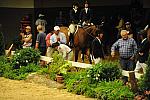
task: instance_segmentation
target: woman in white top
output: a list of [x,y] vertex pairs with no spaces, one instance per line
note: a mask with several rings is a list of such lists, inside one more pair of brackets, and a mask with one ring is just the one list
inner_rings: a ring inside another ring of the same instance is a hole
[[27,32],[25,34],[24,32],[23,38],[23,43],[24,41],[23,45],[23,48],[31,47],[32,43],[32,39],[31,28],[30,26],[27,26],[25,31]]

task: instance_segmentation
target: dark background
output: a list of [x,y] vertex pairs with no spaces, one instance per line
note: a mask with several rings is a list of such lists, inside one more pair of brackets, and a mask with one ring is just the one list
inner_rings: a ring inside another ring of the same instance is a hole
[[[35,33],[36,33],[34,24],[36,19],[37,19],[39,13],[40,13],[44,14],[46,19],[48,23],[47,28],[48,30],[52,30],[53,28],[56,17],[58,15],[59,11],[62,11],[65,18],[68,19],[69,10],[73,7],[72,6],[73,1],[71,0],[1,0],[0,3],[0,23],[2,26],[4,36],[6,45],[14,40],[19,33],[20,31],[20,22],[24,16],[29,16],[30,20],[31,20],[32,32]],[[149,12],[150,5],[149,0],[88,0],[90,4],[89,6],[93,9],[94,15],[94,22],[95,24],[99,23],[100,19],[100,17],[104,15],[107,16],[115,16],[119,14],[129,17],[131,16],[132,10],[134,8],[144,9],[145,13],[146,12]],[[80,8],[84,7],[83,6],[84,0],[77,0],[80,4]],[[149,13],[147,15],[147,17],[149,17]]]

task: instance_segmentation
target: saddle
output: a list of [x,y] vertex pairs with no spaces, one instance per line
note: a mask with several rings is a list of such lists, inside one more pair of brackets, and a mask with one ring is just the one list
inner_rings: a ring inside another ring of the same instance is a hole
[[70,35],[71,34],[75,34],[77,31],[79,26],[77,25],[79,24],[70,24],[68,30],[69,30],[68,33],[69,37]]

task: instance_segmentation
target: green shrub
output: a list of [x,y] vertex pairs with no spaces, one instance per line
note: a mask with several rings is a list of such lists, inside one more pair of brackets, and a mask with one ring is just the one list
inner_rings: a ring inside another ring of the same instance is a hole
[[138,85],[139,83],[139,88],[141,91],[150,90],[150,54],[147,62],[148,66],[146,69],[146,73],[141,77],[141,80],[140,78]]
[[100,63],[93,66],[92,67],[92,68],[87,71],[87,76],[89,80],[90,83],[98,83],[104,80],[107,81],[112,81],[121,77],[121,71],[118,66],[118,63],[107,61]]
[[[0,63],[6,64],[8,61],[6,57],[7,56],[0,56]],[[0,64],[0,66],[1,66],[1,65]]]
[[32,49],[34,48],[23,48],[25,49],[17,50],[15,53],[15,55],[13,55],[12,60],[12,66],[16,68],[20,68],[22,66],[26,66],[30,63],[34,63],[37,64],[39,62],[40,58],[40,52],[37,50]]
[[68,72],[64,77],[65,80],[64,81],[65,84],[67,89],[69,92],[73,92],[76,88],[76,87],[86,76],[86,71],[81,71],[79,72]]
[[13,71],[13,68],[10,63],[4,63],[0,62],[0,76],[2,76],[6,73],[11,71],[12,69]]
[[139,83],[138,83],[140,91],[150,90],[150,67],[147,67],[146,72],[141,78],[139,81]]
[[2,76],[10,79],[15,79],[19,80],[26,79],[27,75],[32,72],[35,72],[41,68],[37,65],[32,63],[30,64],[26,65],[28,66],[23,66],[18,69],[14,69],[10,64],[6,64],[4,69],[3,74]]
[[84,70],[79,71],[81,72],[72,72],[67,74],[65,78],[65,84],[68,91],[71,92],[78,94],[80,94],[90,97],[96,97],[96,93],[95,88],[99,87],[97,86],[100,82],[104,80],[107,81],[112,81],[116,79],[120,78],[121,74],[121,72],[119,68],[118,67],[118,63],[108,62],[102,62],[101,64],[97,64],[93,66],[93,68],[88,69]]
[[53,61],[52,62],[48,67],[49,72],[50,76],[51,79],[54,80],[55,80],[56,74],[66,74],[67,72],[71,67],[71,63],[69,63],[69,62],[64,60],[61,54],[58,54],[58,52],[56,52],[52,55]]
[[3,75],[5,70],[10,71],[8,70],[10,66],[10,63],[8,63],[7,58],[4,56],[0,56],[0,76],[2,76]]
[[91,97],[96,98],[102,100],[122,100],[126,98],[126,99],[131,100],[129,99],[133,100],[134,95],[133,92],[131,92],[130,88],[126,87],[121,80],[117,80],[106,82],[108,81],[101,81],[98,83],[94,82],[96,83],[89,83],[89,81],[87,77],[86,70],[85,71],[75,72],[71,73],[71,72],[66,75],[65,80],[65,84],[68,91],[71,92],[76,93],[74,94],[84,95],[88,97]]
[[0,56],[0,76],[5,77],[11,79],[15,79],[20,80],[25,79],[28,74],[32,72],[35,72],[41,68],[37,65],[33,63],[26,64],[28,65],[26,66],[21,66],[20,64],[20,68],[17,69],[13,67],[11,63],[9,62],[8,61],[6,57],[4,56]]
[[38,74],[43,74],[41,75],[45,74],[49,74],[49,72],[48,67],[44,67],[46,68],[43,68],[37,71]]
[[92,86],[90,84],[87,88],[87,92],[86,90],[84,94],[86,97],[96,98],[96,93],[94,89],[96,89]]
[[133,92],[130,92],[132,91],[128,88],[130,87],[124,86],[122,81],[114,80],[116,81],[110,81],[108,82],[104,81],[98,84],[97,88],[95,88],[96,95],[97,99],[104,100],[127,100],[125,99],[129,100],[133,100],[134,96]]

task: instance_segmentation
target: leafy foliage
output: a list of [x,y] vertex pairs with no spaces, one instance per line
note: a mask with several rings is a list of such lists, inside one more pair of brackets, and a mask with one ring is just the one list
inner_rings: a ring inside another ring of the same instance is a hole
[[105,81],[99,81],[99,84],[98,82],[92,83],[90,83],[88,79],[90,78],[88,77],[87,76],[87,72],[86,70],[84,71],[69,73],[67,74],[65,78],[65,83],[66,87],[69,92],[72,92],[76,94],[80,94],[84,95],[88,97],[91,97],[96,98],[102,100],[121,100],[125,98],[131,100],[129,99],[133,100],[134,95],[133,92],[131,92],[130,88],[126,86],[124,86],[123,82],[121,80]]
[[90,82],[91,83],[98,83],[104,80],[107,81],[112,81],[121,77],[121,70],[119,68],[117,63],[113,62],[107,62],[109,61],[105,62],[107,61],[100,63],[93,66],[93,68],[91,68],[91,69],[87,71],[87,77],[90,77],[88,78]]
[[27,65],[28,66],[22,66],[22,67],[18,69],[14,69],[10,64],[11,63],[8,63],[3,65],[3,69],[1,71],[3,72],[2,76],[10,79],[14,79],[21,80],[26,78],[29,73],[34,72],[35,72],[41,68],[39,66],[32,63]]
[[14,56],[12,58],[12,65],[14,68],[18,68],[22,66],[26,66],[30,63],[34,63],[37,64],[40,58],[40,52],[37,50],[32,49],[34,48],[23,48],[25,49],[18,50],[16,51]]
[[86,76],[86,71],[82,71],[78,72],[69,72],[63,77],[65,78],[64,82],[66,86],[68,91],[71,92],[72,92],[76,89],[76,85],[78,85]]
[[146,69],[146,72],[143,76],[139,81],[139,87],[141,91],[148,90],[150,90],[150,54],[147,62],[148,66]]
[[[0,76],[2,76],[3,75],[5,70],[7,70],[7,67],[11,65],[9,64],[6,57],[4,56],[0,56]],[[8,69],[8,71],[9,71],[9,70]]]
[[71,65],[69,62],[64,60],[61,54],[59,54],[56,52],[52,55],[53,61],[49,66],[48,69],[49,69],[50,77],[52,80],[56,80],[55,79],[56,74],[66,74],[69,69],[70,69]]
[[123,82],[118,80],[114,80],[116,81],[108,81],[110,82],[102,81],[102,82],[98,84],[97,88],[95,88],[96,94],[97,92],[96,96],[98,99],[103,100],[122,100],[126,99],[129,100],[133,100],[134,96],[133,92],[131,92],[131,91],[127,86],[123,86]]

